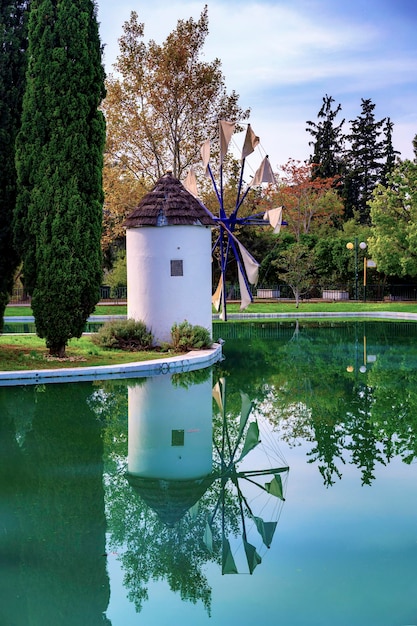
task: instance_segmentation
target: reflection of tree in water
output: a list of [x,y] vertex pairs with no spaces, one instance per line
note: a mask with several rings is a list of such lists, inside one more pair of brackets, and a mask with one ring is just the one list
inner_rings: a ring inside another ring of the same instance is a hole
[[0,614],[2,624],[16,624],[78,626],[82,624],[110,624],[105,615],[109,598],[109,586],[104,555],[105,543],[104,493],[102,483],[102,459],[103,451],[100,426],[94,414],[88,409],[87,400],[91,392],[91,386],[80,384],[71,387],[71,402],[62,403],[65,386],[57,384],[24,388],[0,388],[1,424],[2,433],[7,432],[7,455],[2,455],[0,475],[0,497],[4,514],[2,528],[8,528],[6,545],[9,552],[8,558],[0,560],[0,579],[7,582],[8,596],[2,599]]
[[[15,403],[24,415],[28,414],[30,424],[31,420],[31,413],[29,407],[33,408],[33,396],[29,394],[16,394],[14,389],[0,389],[0,499],[0,624],[24,624],[27,619],[27,605],[23,582],[20,574],[21,560],[20,556],[21,546],[22,519],[20,514],[21,506],[21,493],[26,477],[22,464],[22,454],[18,440],[18,432],[15,422]],[[26,402],[27,397],[30,401]]]
[[[211,604],[211,590],[202,569],[207,562],[214,559],[207,558],[207,552],[202,543],[195,538],[204,536],[205,518],[203,513],[192,510],[172,526],[165,525],[158,516],[134,491],[126,488],[126,479],[120,474],[117,478],[119,484],[115,485],[113,479],[109,484],[107,493],[109,526],[111,532],[110,545],[111,549],[121,554],[120,559],[125,573],[124,584],[128,591],[129,600],[133,602],[137,611],[141,610],[144,602],[148,599],[148,585],[150,581],[166,580],[172,591],[180,594],[181,599],[196,603],[200,600],[209,613]],[[205,503],[201,502],[199,507],[204,508]]]
[[375,435],[382,444],[385,457],[389,459],[396,455],[400,456],[404,462],[409,464],[415,461],[417,454],[417,352],[416,343],[407,335],[404,343],[400,346],[394,346],[375,362],[368,375],[368,383],[373,389],[373,398],[372,409],[370,417]]
[[[361,324],[359,340],[360,355],[358,359],[358,338],[356,334],[353,344],[348,345],[344,357],[340,350],[332,351],[332,357],[328,358],[326,375],[319,355],[314,368],[317,373],[322,373],[325,383],[313,373],[309,375],[313,391],[306,400],[311,414],[310,422],[314,444],[309,456],[310,462],[317,462],[326,485],[333,485],[335,477],[342,478],[342,465],[348,462],[360,469],[362,484],[370,484],[374,480],[376,467],[381,464],[386,465],[396,454],[408,462],[416,456],[416,389],[415,349],[413,345],[403,344],[400,333],[401,349],[392,344],[399,337],[388,337],[384,333],[384,344],[378,344],[378,338],[373,339],[378,358],[371,366],[361,365],[363,357],[363,348],[366,344],[366,325]],[[349,350],[351,362],[356,362],[352,372],[339,365],[349,363]],[[401,355],[401,363],[395,356],[399,351]],[[338,357],[332,364],[330,358]],[[412,453],[407,460],[407,450]],[[308,346],[304,346],[304,351],[308,351]]]
[[[257,534],[263,544],[270,546],[277,521],[264,520],[251,509],[251,496],[245,495],[241,482],[245,473],[251,489],[262,490],[266,499],[283,502],[283,486],[280,473],[282,469],[263,471],[268,460],[261,456],[264,464],[261,471],[238,470],[238,461],[245,458],[250,465],[250,453],[259,443],[257,420],[249,419],[251,405],[246,396],[242,396],[243,403],[227,411],[227,427],[224,419],[226,415],[224,385],[216,399],[221,402],[221,408],[216,410],[213,422],[213,440],[215,451],[213,469],[205,478],[189,481],[151,479],[127,474],[132,490],[126,484],[125,472],[128,468],[126,455],[127,447],[120,448],[117,464],[112,459],[112,468],[119,468],[107,476],[107,512],[111,536],[109,544],[111,550],[119,554],[125,574],[124,583],[130,599],[139,612],[148,597],[148,586],[151,581],[166,580],[172,591],[180,594],[181,599],[194,603],[201,602],[209,614],[211,606],[211,590],[203,568],[210,562],[218,564],[224,573],[238,573],[233,552],[243,544],[248,568],[251,573],[260,561],[260,555],[251,538]],[[175,377],[173,382],[176,387],[188,386]],[[258,487],[259,475],[265,484]],[[278,517],[277,508],[273,511]]]
[[[317,465],[326,485],[331,485],[343,476],[343,467],[348,463],[360,468],[362,484],[370,484],[374,478],[377,465],[389,463],[393,456],[400,456],[407,464],[417,457],[417,357],[416,326],[408,323],[354,322],[301,322],[297,324],[271,324],[270,331],[265,324],[249,327],[242,325],[233,332],[239,333],[240,341],[226,339],[223,349],[227,359],[221,365],[225,374],[237,368],[241,385],[245,384],[245,376],[251,379],[251,393],[256,405],[267,406],[269,418],[275,425],[283,439],[294,447],[300,440],[310,441],[312,446],[308,458],[309,462]],[[245,372],[246,350],[256,350],[257,354],[247,359],[251,364],[250,372]],[[376,361],[368,364],[366,357],[370,349],[377,356]],[[239,356],[240,345],[244,353]]]

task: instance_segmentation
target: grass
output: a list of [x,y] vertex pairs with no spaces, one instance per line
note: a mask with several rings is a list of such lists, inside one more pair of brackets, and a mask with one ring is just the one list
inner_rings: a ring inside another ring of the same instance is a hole
[[120,350],[110,350],[101,348],[95,345],[88,336],[70,340],[67,350],[67,359],[52,359],[48,356],[45,341],[34,335],[17,335],[0,335],[0,371],[6,371],[52,369],[61,369],[71,367],[97,366],[119,364],[165,358],[169,356],[175,356],[174,352],[170,353],[157,351],[135,352],[128,352]]
[[[263,313],[267,316],[270,313],[296,313],[311,312],[315,313],[332,312],[365,312],[384,311],[417,313],[417,302],[367,302],[345,301],[332,302],[320,301],[306,301],[301,303],[297,310],[294,302],[289,301],[287,302],[254,302],[244,311],[250,313]],[[239,303],[233,303],[227,306],[228,313],[234,313],[239,312]]]
[[[244,311],[250,313],[264,313],[267,317],[268,313],[305,312],[351,312],[374,311],[413,312],[417,313],[417,302],[379,302],[345,301],[327,302],[326,301],[306,301],[301,303],[297,310],[294,301],[278,302],[263,302],[255,301]],[[98,305],[94,311],[94,315],[127,315],[127,305]],[[30,307],[23,306],[7,306],[5,316],[29,316],[33,314]],[[230,303],[227,307],[228,313],[237,313],[240,309],[240,303]]]
[[[93,314],[96,315],[126,315],[127,311],[127,305],[98,305],[95,310]],[[33,314],[32,310],[30,306],[20,306],[8,305],[5,312],[5,316],[32,316]]]

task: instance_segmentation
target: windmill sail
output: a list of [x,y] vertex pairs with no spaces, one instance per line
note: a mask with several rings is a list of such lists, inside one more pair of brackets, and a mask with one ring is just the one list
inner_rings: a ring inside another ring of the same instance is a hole
[[252,301],[252,296],[249,290],[244,277],[240,264],[238,262],[238,277],[241,299],[241,303],[240,310],[244,310]]
[[245,540],[243,542],[248,565],[250,574],[252,574],[257,565],[262,562],[261,556],[257,553],[255,546],[254,546]]
[[253,406],[252,402],[247,395],[241,391],[240,393],[241,397],[241,415],[239,429],[239,437],[243,432],[244,428],[245,428],[251,411]]
[[219,124],[220,130],[220,163],[222,164],[225,156],[227,152],[231,138],[234,132],[236,124],[233,122],[229,122],[224,120],[220,120]]
[[260,139],[254,132],[250,124],[248,124],[247,130],[242,151],[242,161],[248,156],[253,153],[255,149],[260,143]]
[[238,572],[232,553],[229,541],[226,539],[224,539],[222,545],[222,574],[237,574]]
[[277,522],[266,522],[261,518],[253,515],[253,519],[256,525],[257,529],[259,533],[262,538],[263,542],[266,547],[270,548],[275,531],[277,527]]
[[208,140],[204,142],[204,143],[201,147],[200,152],[206,177],[210,177],[209,169],[210,153],[210,140]]
[[193,167],[191,167],[189,171],[185,180],[184,179],[183,185],[187,190],[190,193],[195,197],[198,198],[197,181],[195,171]]
[[224,417],[224,405],[225,383],[225,379],[221,377],[213,388],[212,393],[213,397],[215,400],[222,416]]
[[267,155],[263,160],[260,166],[256,172],[255,175],[250,184],[251,187],[260,185],[262,182],[276,184],[276,180],[269,160]]
[[273,233],[277,235],[280,231],[282,223],[282,211],[283,207],[281,206],[274,209],[268,210],[265,213],[263,219],[268,221],[273,228]]
[[212,303],[217,312],[218,311],[219,311],[222,301],[223,283],[223,279],[221,275],[219,281],[219,282],[216,290],[212,297]]
[[250,254],[246,249],[240,242],[236,240],[238,244],[247,276],[249,281],[252,285],[256,285],[258,281],[259,271],[259,264]]

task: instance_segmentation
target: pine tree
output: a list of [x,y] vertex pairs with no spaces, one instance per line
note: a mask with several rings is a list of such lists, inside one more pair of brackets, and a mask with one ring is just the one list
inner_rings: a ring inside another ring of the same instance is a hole
[[350,121],[351,131],[347,138],[350,142],[350,146],[346,154],[346,169],[344,179],[345,218],[350,219],[357,213],[362,224],[370,224],[368,203],[371,199],[373,190],[382,179],[384,167],[385,147],[384,141],[381,137],[386,118],[376,122],[374,113],[375,105],[370,99],[361,99],[362,112],[358,117]]
[[310,163],[314,165],[312,174],[312,178],[331,178],[341,174],[343,165],[344,139],[343,131],[344,119],[337,125],[335,125],[335,120],[342,108],[340,104],[335,108],[331,108],[335,100],[326,94],[323,98],[323,104],[318,114],[319,122],[306,121],[308,126],[306,130],[312,135],[313,140],[308,143],[313,147],[313,153],[310,157]]
[[388,116],[384,128],[384,163],[382,171],[381,181],[380,181],[382,185],[386,186],[390,175],[394,170],[396,164],[397,156],[401,153],[394,149],[392,138],[394,124]]
[[38,336],[45,338],[51,354],[63,356],[69,338],[81,336],[87,319],[99,299],[101,276],[102,172],[103,150],[105,135],[104,118],[98,108],[104,96],[104,75],[95,4],[90,0],[32,0],[28,30],[29,58],[21,128],[17,140],[18,199],[15,217],[15,240],[19,242],[24,262],[24,279],[26,287],[32,295],[32,304]]
[[13,277],[18,261],[18,255],[13,243],[12,219],[16,198],[15,140],[20,124],[25,72],[26,52],[26,28],[27,2],[23,0],[1,0],[0,9],[0,161],[1,165],[0,170],[0,332],[2,327],[4,311],[13,285]]

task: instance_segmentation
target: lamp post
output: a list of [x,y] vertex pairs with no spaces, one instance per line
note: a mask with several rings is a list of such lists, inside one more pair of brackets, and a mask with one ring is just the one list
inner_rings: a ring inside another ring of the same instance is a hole
[[350,242],[346,243],[346,247],[349,251],[354,249],[355,253],[355,300],[358,300],[358,249],[364,250],[367,248],[367,244],[363,241],[358,244],[358,239],[356,236],[354,239],[354,243]]

